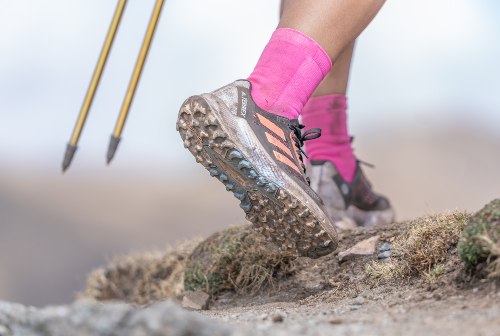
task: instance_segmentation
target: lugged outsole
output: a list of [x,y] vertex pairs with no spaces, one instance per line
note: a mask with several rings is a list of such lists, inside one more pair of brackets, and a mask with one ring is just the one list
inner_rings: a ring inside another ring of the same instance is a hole
[[215,177],[225,185],[227,191],[231,191],[240,202],[240,206],[246,214],[246,218],[253,224],[254,229],[264,235],[268,241],[275,243],[281,250],[290,254],[318,258],[334,251],[336,245],[322,227],[318,219],[314,218],[309,209],[284,189],[279,188],[277,184],[267,179],[258,172],[241,152],[233,140],[229,139],[209,105],[202,96],[194,96],[187,99],[183,104],[179,112],[176,128],[184,142],[184,146],[192,153],[198,163],[202,164],[209,172],[211,176]]

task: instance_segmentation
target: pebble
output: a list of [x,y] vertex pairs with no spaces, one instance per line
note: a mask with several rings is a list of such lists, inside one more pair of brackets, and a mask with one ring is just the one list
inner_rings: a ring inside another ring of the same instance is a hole
[[188,308],[196,310],[205,310],[208,308],[208,304],[210,297],[209,295],[201,291],[196,291],[192,292],[187,292],[184,296],[182,301],[182,305],[184,308]]
[[345,322],[341,319],[332,319],[328,321],[330,322],[329,323],[333,325],[339,325]]
[[276,313],[271,316],[271,320],[275,323],[280,323],[284,321],[284,317],[283,315],[279,313]]
[[389,242],[384,242],[379,249],[379,253],[380,252],[390,251],[392,248],[392,244]]
[[376,251],[376,245],[380,237],[378,236],[373,236],[358,243],[346,250],[339,253],[338,256],[339,261],[341,262],[345,261],[359,257],[373,255]]
[[378,254],[378,259],[386,259],[391,257],[392,255],[392,251],[390,250],[386,250],[388,251],[384,251]]

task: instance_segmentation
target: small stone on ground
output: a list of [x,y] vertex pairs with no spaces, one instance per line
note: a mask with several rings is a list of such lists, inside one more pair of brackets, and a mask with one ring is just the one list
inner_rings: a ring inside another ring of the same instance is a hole
[[182,303],[183,308],[188,308],[196,310],[205,310],[208,308],[208,304],[210,296],[207,294],[201,291],[196,291],[192,292],[188,292],[184,295]]
[[347,250],[343,251],[338,254],[338,258],[340,262],[346,261],[357,257],[373,255],[376,251],[376,246],[380,236],[377,235],[362,241],[353,246]]
[[378,254],[378,259],[386,259],[391,257],[392,255],[392,253],[389,249],[388,251],[384,251]]

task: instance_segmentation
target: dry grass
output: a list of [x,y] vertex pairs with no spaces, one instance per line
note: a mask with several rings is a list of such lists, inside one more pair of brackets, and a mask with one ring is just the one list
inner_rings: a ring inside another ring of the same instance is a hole
[[387,281],[391,280],[402,279],[411,275],[422,275],[430,281],[434,281],[445,272],[438,265],[446,261],[449,255],[450,249],[456,247],[462,232],[464,226],[469,217],[468,213],[458,212],[435,215],[422,217],[402,224],[405,228],[400,235],[396,237],[393,243],[393,256],[390,261],[382,262],[373,262],[367,265],[366,271],[370,278],[379,281]]
[[99,301],[118,300],[140,305],[175,297],[183,291],[184,269],[187,258],[194,248],[200,241],[199,239],[180,244],[165,251],[157,251],[133,254],[116,258],[107,266],[93,271],[88,278],[86,287],[80,295],[81,298],[91,299]]
[[294,258],[280,253],[274,246],[267,243],[262,236],[256,233],[247,226],[240,226],[218,232],[204,241],[198,239],[181,244],[164,251],[143,252],[115,258],[108,266],[93,271],[88,278],[86,287],[79,297],[98,301],[119,300],[140,305],[175,297],[187,290],[202,290],[210,294],[226,289],[234,290],[241,293],[255,293],[263,287],[274,286],[277,279],[292,273],[295,267]]
[[440,279],[440,277],[446,273],[446,266],[443,264],[437,264],[428,271],[426,271],[422,272],[422,277],[424,281],[430,284],[432,284],[436,282]]
[[184,282],[186,290],[202,290],[211,294],[227,289],[242,293],[253,294],[265,287],[274,286],[276,279],[291,274],[295,268],[295,257],[287,256],[265,241],[261,235],[255,232],[248,226],[238,226],[214,234],[199,245],[193,252],[186,265],[185,278]]
[[387,262],[372,262],[366,265],[365,270],[370,279],[378,281],[376,282],[384,282],[396,279],[402,279],[405,275],[405,269],[396,262],[389,261]]

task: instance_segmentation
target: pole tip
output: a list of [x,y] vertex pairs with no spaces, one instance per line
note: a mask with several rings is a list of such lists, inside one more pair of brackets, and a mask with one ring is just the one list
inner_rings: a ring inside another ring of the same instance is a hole
[[62,166],[62,172],[64,173],[69,167],[71,163],[75,153],[77,149],[77,146],[71,144],[67,144],[67,145],[63,161]]
[[120,137],[116,137],[112,135],[110,138],[110,140],[107,153],[107,164],[109,165],[112,160],[113,159],[119,144],[121,139]]

